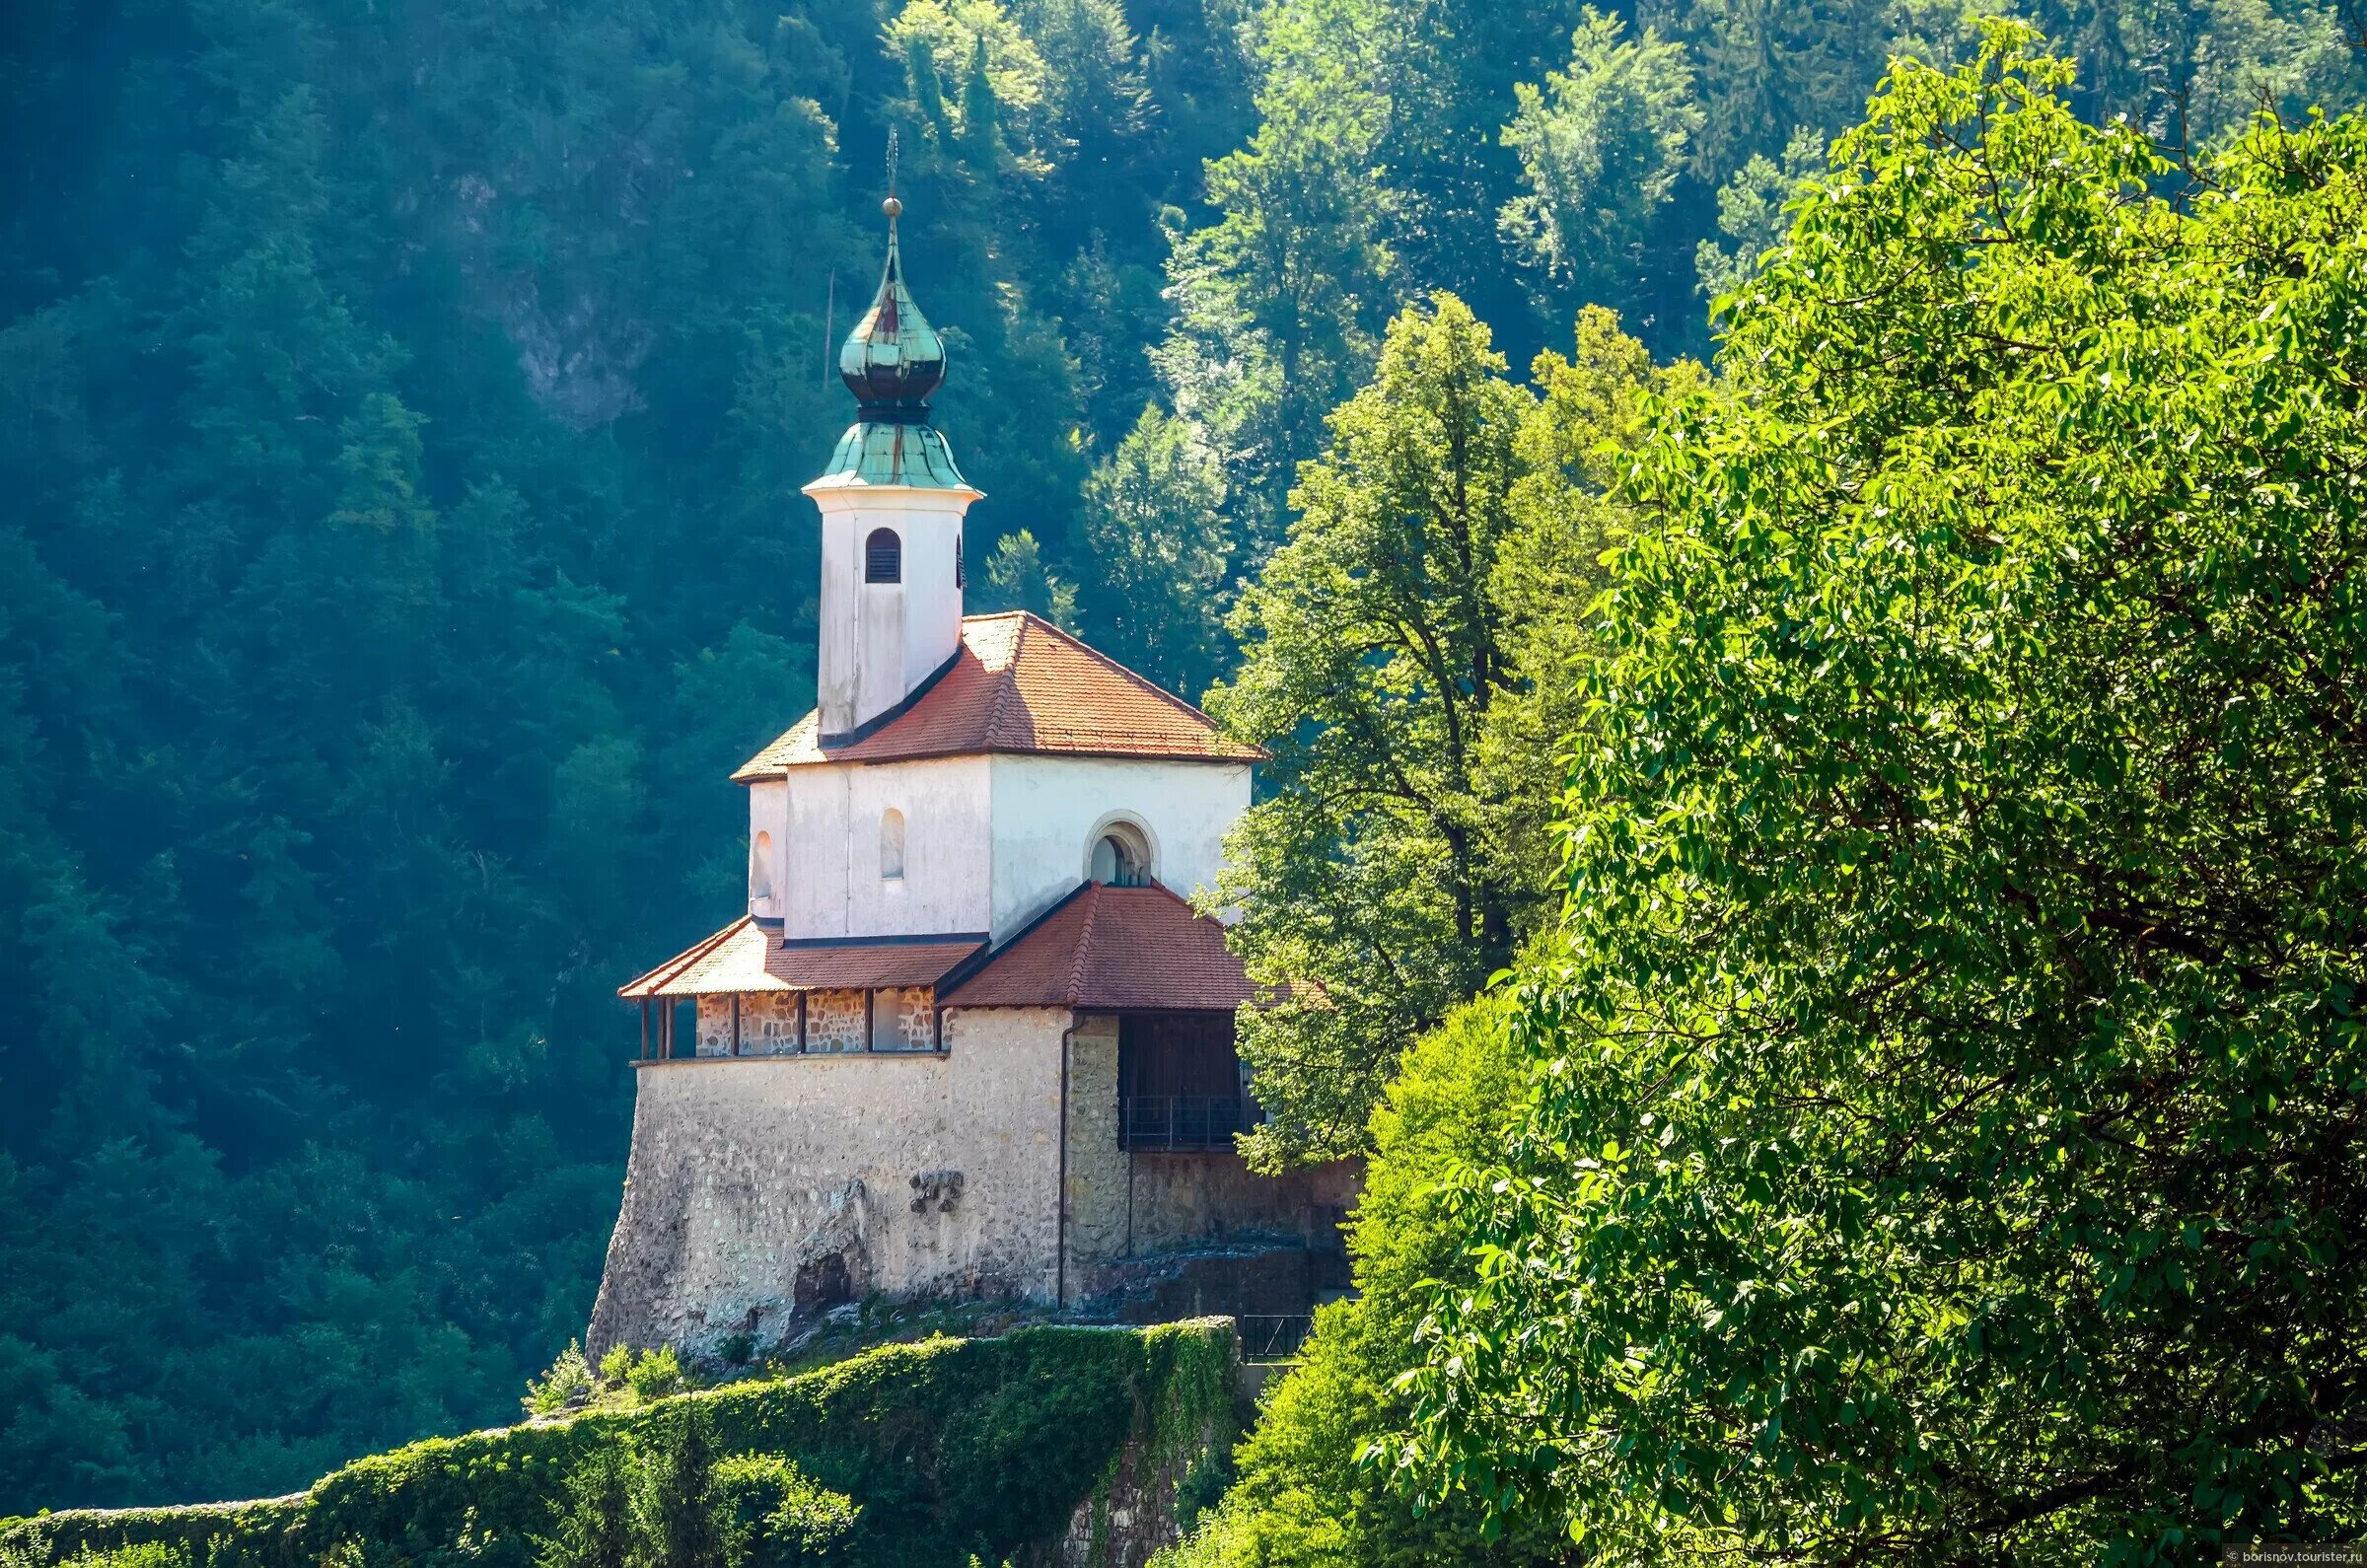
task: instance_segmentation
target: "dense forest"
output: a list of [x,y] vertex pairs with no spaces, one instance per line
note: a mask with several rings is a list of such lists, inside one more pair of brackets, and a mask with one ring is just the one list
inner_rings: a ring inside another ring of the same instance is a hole
[[[0,953],[12,1005],[0,1107],[0,1509],[278,1493],[369,1449],[496,1420],[585,1319],[622,1171],[630,1028],[610,992],[640,961],[700,935],[740,896],[736,761],[809,704],[816,535],[801,495],[849,414],[826,355],[877,276],[879,198],[896,139],[911,284],[955,349],[939,420],[986,499],[980,599],[1049,612],[1281,751],[1244,848],[1245,950],[1262,972],[1326,974],[1332,1007],[1278,1013],[1248,1042],[1278,1119],[1256,1156],[1276,1162],[1428,1134],[1402,1105],[1368,1120],[1399,1051],[1458,1012],[1558,910],[1552,818],[1601,548],[1639,502],[1618,488],[1647,407],[1709,392],[1713,301],[1748,288],[1831,138],[1859,120],[1893,57],[1968,58],[1978,33],[1947,5],[1683,0],[1620,12],[1548,0],[884,0],[870,7],[630,0],[466,6],[305,0],[24,0],[0,19]],[[2253,111],[2360,101],[2359,18],[2315,0],[2189,0],[2034,9],[2079,75],[2050,89],[2086,126],[2126,123],[2174,161],[2224,145]],[[1421,525],[1440,422],[1485,437],[1452,451],[1487,542],[1483,571]],[[1361,616],[1430,624],[1463,673],[1322,664]],[[1391,801],[1325,815],[1380,757],[1404,763]],[[1326,588],[1358,560],[1401,563],[1347,603]]]

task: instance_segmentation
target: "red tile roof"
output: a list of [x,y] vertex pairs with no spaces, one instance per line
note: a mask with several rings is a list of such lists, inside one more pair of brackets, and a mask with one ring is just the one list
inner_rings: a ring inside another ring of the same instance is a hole
[[932,986],[958,964],[979,953],[985,944],[978,936],[948,936],[911,940],[832,941],[785,943],[746,916],[619,988],[618,995],[628,1000],[806,990]]
[[763,954],[770,940],[752,918],[744,917],[621,986],[617,994],[627,1000],[788,989],[763,971]]
[[797,943],[774,945],[765,962],[766,972],[795,990],[933,986],[952,969],[983,949],[984,941],[977,936],[949,936],[910,941],[878,941],[859,943]]
[[1239,961],[1226,949],[1222,924],[1195,912],[1187,901],[1161,886],[1122,888],[1089,882],[1021,932],[940,997],[941,1006],[1005,1007],[1039,1006],[1096,1010],[1233,1010],[1255,994]]
[[742,783],[780,776],[790,767],[831,761],[884,761],[986,753],[1047,753],[1255,762],[1267,753],[1222,736],[1208,716],[1036,615],[1020,611],[964,618],[962,651],[890,717],[850,743],[825,746],[812,712],[732,775]]

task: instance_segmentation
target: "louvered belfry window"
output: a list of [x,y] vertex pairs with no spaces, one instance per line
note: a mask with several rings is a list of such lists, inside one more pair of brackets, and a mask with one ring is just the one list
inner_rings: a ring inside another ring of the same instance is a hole
[[900,584],[901,549],[899,536],[891,529],[882,528],[872,532],[867,539],[865,549],[865,583],[870,584]]

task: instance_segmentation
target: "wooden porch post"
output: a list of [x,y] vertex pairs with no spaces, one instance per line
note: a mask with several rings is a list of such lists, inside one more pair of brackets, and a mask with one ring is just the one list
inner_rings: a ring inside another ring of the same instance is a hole
[[806,1054],[809,1048],[808,1035],[808,992],[800,989],[797,993],[797,1030],[796,1046],[798,1054]]
[[876,1050],[876,989],[867,989],[865,991],[864,1039],[863,1048],[867,1053]]
[[640,1033],[639,1060],[646,1060],[650,1059],[651,1039],[651,1003],[649,998],[645,996],[640,1000]]
[[733,1031],[731,1054],[735,1057],[742,1055],[742,996],[738,993],[734,993],[732,999],[732,1021]]

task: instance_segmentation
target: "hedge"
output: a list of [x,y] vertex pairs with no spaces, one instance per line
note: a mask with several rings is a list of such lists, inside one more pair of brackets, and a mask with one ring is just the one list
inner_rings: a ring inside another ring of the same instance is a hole
[[1040,1326],[995,1339],[943,1339],[878,1348],[800,1376],[678,1395],[641,1407],[420,1442],[341,1467],[299,1496],[251,1503],[50,1513],[0,1525],[0,1562],[32,1568],[143,1542],[186,1548],[190,1568],[307,1568],[335,1556],[386,1568],[532,1568],[536,1536],[549,1532],[566,1474],[597,1445],[651,1440],[694,1401],[706,1413],[717,1454],[783,1454],[821,1485],[849,1494],[862,1508],[845,1559],[851,1568],[960,1568],[972,1553],[992,1564],[1052,1541],[1080,1504],[1108,1487],[1129,1446],[1164,1469],[1221,1462],[1233,1440],[1232,1323],[1222,1319],[1137,1329]]

